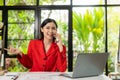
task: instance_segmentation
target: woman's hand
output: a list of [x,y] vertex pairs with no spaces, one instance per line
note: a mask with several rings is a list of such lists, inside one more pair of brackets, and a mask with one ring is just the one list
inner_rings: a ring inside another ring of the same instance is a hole
[[54,41],[58,44],[62,44],[61,35],[57,33],[53,36],[57,39]]
[[8,54],[11,55],[18,55],[18,54],[22,55],[22,52],[18,49],[11,46],[8,48],[4,48],[4,50],[8,51]]
[[61,35],[57,33],[53,36],[56,38],[56,42],[59,48],[60,52],[63,50],[62,42],[61,37]]

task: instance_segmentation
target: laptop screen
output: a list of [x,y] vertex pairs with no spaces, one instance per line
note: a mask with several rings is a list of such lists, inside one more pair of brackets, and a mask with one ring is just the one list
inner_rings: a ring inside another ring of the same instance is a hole
[[107,53],[82,53],[78,54],[75,66],[73,70],[73,77],[81,77],[94,76],[103,74],[105,66],[106,66],[106,64],[108,57],[109,54]]

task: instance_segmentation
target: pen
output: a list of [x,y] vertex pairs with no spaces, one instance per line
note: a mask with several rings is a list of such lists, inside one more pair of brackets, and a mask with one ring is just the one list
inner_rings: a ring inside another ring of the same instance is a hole
[[18,77],[19,76],[15,76],[10,79],[15,80],[18,78]]

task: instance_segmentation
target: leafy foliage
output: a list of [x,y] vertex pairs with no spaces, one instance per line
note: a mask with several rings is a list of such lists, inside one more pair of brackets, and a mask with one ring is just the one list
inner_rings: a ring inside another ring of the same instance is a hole
[[[100,9],[94,9],[93,13],[88,10],[85,11],[87,12],[83,15],[79,13],[73,12],[73,26],[74,34],[75,32],[77,36],[80,43],[80,44],[77,45],[81,45],[83,46],[83,50],[80,51],[86,52],[90,52],[88,51],[93,52],[98,52],[102,50],[103,52],[102,48],[104,43],[104,33],[103,35],[104,29],[104,13],[102,9],[103,8],[98,8]],[[91,51],[88,49],[92,49]]]

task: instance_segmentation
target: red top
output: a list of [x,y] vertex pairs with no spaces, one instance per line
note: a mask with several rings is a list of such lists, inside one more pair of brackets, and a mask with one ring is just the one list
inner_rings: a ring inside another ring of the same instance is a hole
[[31,40],[28,47],[28,51],[26,55],[22,54],[22,56],[18,55],[17,57],[21,64],[22,64],[27,68],[31,70],[29,71],[52,71],[50,72],[58,71],[62,72],[66,71],[67,64],[66,59],[66,48],[63,44],[63,51],[61,52],[60,53],[59,48],[55,42],[52,43],[48,51],[45,53],[43,42],[43,40]]

